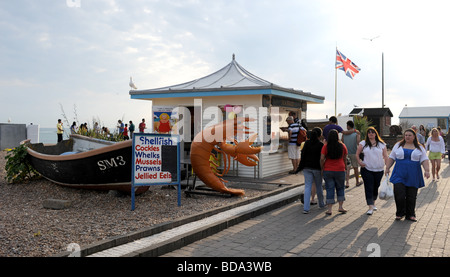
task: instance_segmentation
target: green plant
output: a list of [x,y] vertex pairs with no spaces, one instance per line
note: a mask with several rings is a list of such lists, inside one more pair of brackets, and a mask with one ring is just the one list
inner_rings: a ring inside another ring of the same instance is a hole
[[5,169],[7,173],[5,177],[8,183],[18,183],[33,179],[40,176],[34,169],[28,161],[27,158],[27,149],[25,145],[21,145],[13,149],[7,149],[6,162]]
[[366,116],[362,117],[358,116],[354,116],[354,120],[355,128],[360,131],[361,136],[360,137],[361,140],[364,140],[367,132],[367,130],[371,125],[372,127],[372,121],[368,120]]

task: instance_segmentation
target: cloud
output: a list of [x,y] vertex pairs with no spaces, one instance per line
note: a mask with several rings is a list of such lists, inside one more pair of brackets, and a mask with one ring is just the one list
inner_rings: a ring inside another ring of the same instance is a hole
[[[336,46],[363,69],[353,81],[342,74],[338,75],[338,113],[348,113],[354,106],[381,106],[381,52],[385,58],[385,102],[397,117],[404,105],[432,105],[449,98],[444,94],[446,77],[449,72],[445,67],[450,60],[449,43],[444,35],[450,22],[446,15],[446,1],[380,1],[368,3],[364,1],[293,1],[287,0],[271,1],[221,0],[209,1],[145,1],[81,0],[79,8],[69,7],[64,0],[18,1],[0,1],[0,96],[12,104],[0,112],[0,122],[9,117],[28,123],[29,117],[15,107],[21,107],[32,113],[43,126],[54,126],[54,121],[60,114],[58,102],[71,108],[75,103],[84,119],[97,115],[113,126],[123,114],[131,118],[139,118],[148,112],[149,102],[130,99],[128,82],[131,75],[139,88],[155,88],[193,80],[214,72],[229,63],[234,52],[240,64],[257,76],[283,86],[299,89],[326,97],[324,105],[311,105],[308,109],[308,117],[319,118],[334,114],[335,54]],[[380,35],[373,42],[364,39]],[[11,95],[22,95],[20,99]]]

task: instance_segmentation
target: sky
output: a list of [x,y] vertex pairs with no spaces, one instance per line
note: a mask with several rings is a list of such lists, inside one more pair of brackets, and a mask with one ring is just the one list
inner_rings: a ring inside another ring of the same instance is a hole
[[[138,89],[152,89],[186,82],[208,75],[227,65],[235,54],[238,63],[256,76],[284,87],[301,90],[325,97],[324,104],[308,105],[307,119],[322,119],[335,114],[335,91],[338,114],[347,115],[354,107],[377,108],[382,106],[382,55],[384,55],[384,103],[393,113],[393,123],[398,124],[398,117],[404,106],[448,106],[450,98],[447,89],[450,59],[450,40],[448,36],[450,1],[382,0],[375,1],[327,0],[306,1],[302,0],[155,0],[0,0],[0,123],[38,124],[42,127],[55,127],[58,118],[92,124],[93,120],[100,121],[101,125],[115,127],[118,119],[138,121],[144,117],[150,118],[150,105],[148,101],[130,99],[129,79],[131,75]],[[336,48],[362,69],[353,80],[340,71],[335,75]]]

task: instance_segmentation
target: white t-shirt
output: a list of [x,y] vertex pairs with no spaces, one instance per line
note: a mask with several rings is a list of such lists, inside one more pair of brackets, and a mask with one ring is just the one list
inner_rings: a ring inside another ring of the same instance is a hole
[[365,168],[368,170],[375,172],[383,171],[384,170],[385,162],[383,156],[383,149],[387,146],[383,143],[379,142],[377,146],[368,147],[364,147],[366,144],[365,140],[364,140],[359,143],[363,146],[362,152],[364,153],[364,157],[363,162],[366,166]]

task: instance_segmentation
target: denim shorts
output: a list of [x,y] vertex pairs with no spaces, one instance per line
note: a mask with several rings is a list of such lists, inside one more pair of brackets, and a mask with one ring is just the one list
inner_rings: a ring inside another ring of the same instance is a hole
[[345,199],[345,179],[346,175],[345,171],[324,171],[323,174],[323,178],[325,182],[326,194],[326,204],[334,204],[335,202],[335,191],[336,193],[338,202],[346,200]]

